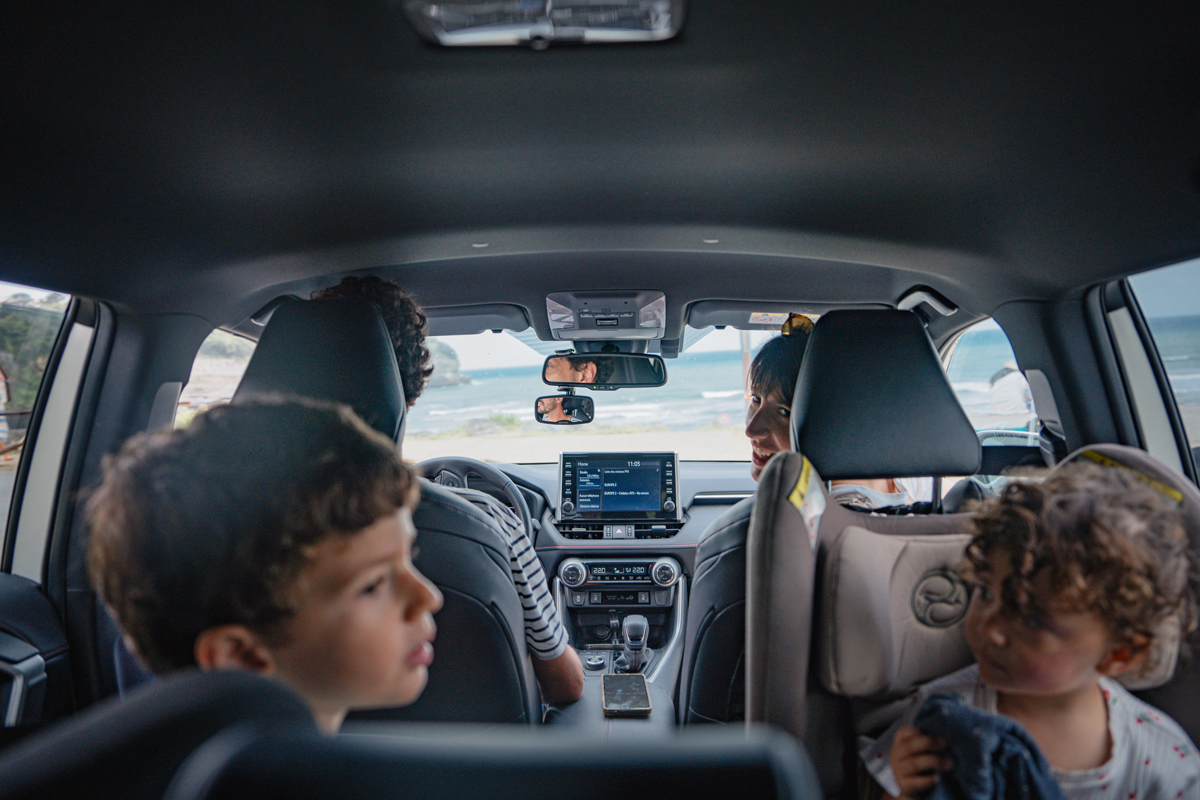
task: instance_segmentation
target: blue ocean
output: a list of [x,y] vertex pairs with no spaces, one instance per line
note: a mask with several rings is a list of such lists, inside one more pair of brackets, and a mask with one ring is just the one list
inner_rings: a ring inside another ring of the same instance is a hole
[[1167,372],[1178,405],[1200,406],[1200,316],[1177,316],[1149,319],[1148,323],[1158,348],[1160,357]]

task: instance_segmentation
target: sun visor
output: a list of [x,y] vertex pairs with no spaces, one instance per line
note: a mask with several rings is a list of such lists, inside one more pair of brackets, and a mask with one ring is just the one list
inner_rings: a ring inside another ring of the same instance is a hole
[[530,324],[524,308],[510,304],[480,304],[467,306],[426,307],[423,309],[428,321],[429,334],[434,336],[465,335],[477,334],[488,330],[495,331],[504,330],[518,332],[528,329]]

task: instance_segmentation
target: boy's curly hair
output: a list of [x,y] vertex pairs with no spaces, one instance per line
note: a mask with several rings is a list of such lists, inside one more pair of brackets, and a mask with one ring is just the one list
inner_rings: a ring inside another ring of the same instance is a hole
[[316,547],[330,537],[349,537],[402,507],[414,508],[419,494],[417,483],[390,440],[367,426],[347,407],[301,399],[261,398],[213,408],[195,418],[187,428],[137,434],[103,462],[101,482],[91,492],[84,511],[89,525],[88,570],[93,584],[146,665],[156,674],[195,664],[194,645],[201,632],[225,624],[243,624],[273,644],[286,644],[283,625],[293,612],[288,593]]
[[369,302],[379,310],[395,350],[407,405],[411,407],[422,393],[433,370],[430,351],[425,345],[427,318],[415,301],[394,283],[374,275],[344,277],[339,284],[314,292],[310,299],[359,299]]
[[1058,601],[1071,611],[1091,611],[1107,622],[1116,641],[1128,644],[1140,637],[1151,643],[1164,624],[1174,618],[1185,635],[1197,629],[1196,565],[1177,505],[1127,468],[1070,463],[1046,474],[1042,481],[1019,479],[1009,484],[998,498],[987,499],[975,514],[976,535],[968,547],[962,571],[969,581],[988,569],[988,559],[999,552],[1009,556],[1011,570],[1001,588],[1001,602],[1010,613],[1024,616],[1039,610],[1033,580],[1044,573]]

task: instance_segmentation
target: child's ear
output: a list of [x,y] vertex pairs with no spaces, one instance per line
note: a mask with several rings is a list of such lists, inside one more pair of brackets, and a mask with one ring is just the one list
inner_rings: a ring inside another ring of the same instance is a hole
[[207,629],[198,636],[194,648],[196,663],[203,669],[246,669],[258,672],[273,673],[276,667],[273,655],[260,636],[243,625],[232,624]]
[[1144,635],[1134,634],[1130,641],[1114,645],[1108,652],[1097,666],[1097,670],[1100,674],[1110,677],[1115,677],[1130,671],[1140,666],[1149,649],[1149,641]]

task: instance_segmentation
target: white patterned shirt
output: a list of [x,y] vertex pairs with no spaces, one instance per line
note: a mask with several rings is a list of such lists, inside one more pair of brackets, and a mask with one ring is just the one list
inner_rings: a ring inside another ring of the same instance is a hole
[[566,632],[562,625],[540,560],[522,524],[513,512],[490,495],[473,489],[448,487],[453,493],[470,502],[490,518],[508,546],[511,574],[523,606],[526,644],[531,654],[540,660],[549,660],[564,654],[568,643]]
[[[1107,701],[1109,729],[1113,751],[1108,762],[1094,769],[1077,771],[1052,770],[1060,786],[1069,800],[1200,800],[1200,759],[1195,745],[1174,720],[1131,694],[1116,681],[1101,676],[1100,686]],[[981,679],[977,664],[922,686],[918,693],[920,698],[939,693],[957,695],[969,706],[997,714],[996,692]],[[917,702],[876,741],[860,738],[859,753],[867,769],[881,786],[895,797],[900,793],[889,764],[892,740],[897,728],[911,723],[921,703]]]

